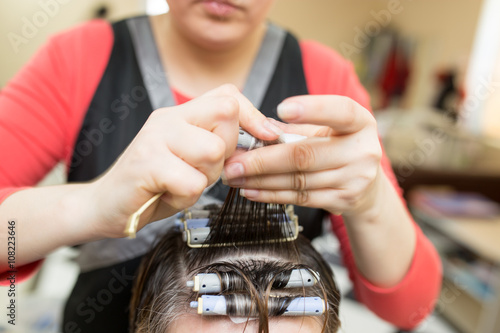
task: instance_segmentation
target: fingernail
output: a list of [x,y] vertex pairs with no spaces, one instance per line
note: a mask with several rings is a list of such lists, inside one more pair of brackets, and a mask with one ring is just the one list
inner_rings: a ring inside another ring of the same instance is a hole
[[304,106],[301,104],[293,102],[284,102],[280,104],[279,104],[277,108],[277,112],[279,117],[283,119],[290,119],[297,118],[304,110]]
[[263,126],[274,134],[279,136],[279,135],[283,134],[283,131],[269,120],[270,119],[266,119],[263,124]]
[[244,172],[244,169],[242,164],[238,163],[233,163],[228,165],[224,167],[224,169],[222,178],[226,181],[229,179],[233,178],[237,178],[243,176]]
[[259,193],[259,190],[244,189],[240,189],[240,195],[244,197],[249,198],[257,197]]

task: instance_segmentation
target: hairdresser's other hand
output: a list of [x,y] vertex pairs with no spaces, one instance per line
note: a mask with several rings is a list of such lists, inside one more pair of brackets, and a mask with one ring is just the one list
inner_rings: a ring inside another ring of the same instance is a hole
[[266,128],[266,119],[234,86],[224,85],[180,106],[159,109],[153,112],[132,142],[112,167],[100,178],[91,184],[95,221],[94,229],[98,237],[123,237],[127,218],[157,193],[166,193],[143,214],[140,221],[139,229],[150,222],[170,216],[177,212],[194,204],[207,186],[216,181],[220,175],[225,159],[233,153],[237,144],[238,128],[240,123],[249,131],[263,139],[276,139],[278,135]]
[[369,111],[347,97],[330,95],[322,96],[298,96],[286,99],[278,108],[278,115],[290,125],[276,122],[284,132],[300,134],[309,137],[305,140],[288,144],[277,145],[261,148],[232,157],[226,161],[224,172],[227,184],[243,188],[243,195],[254,201],[297,204],[303,206],[322,208],[334,214],[355,215],[367,212],[378,203],[377,198],[386,182],[380,181],[384,175],[380,168],[381,150],[375,119]]

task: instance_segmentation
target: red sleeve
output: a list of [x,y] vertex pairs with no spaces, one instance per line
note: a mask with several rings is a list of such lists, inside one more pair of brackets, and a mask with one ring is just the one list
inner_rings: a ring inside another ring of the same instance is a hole
[[[0,93],[0,177],[0,203],[13,193],[34,185],[42,179],[58,162],[63,161],[69,166],[74,144],[86,112],[108,62],[114,40],[111,26],[105,21],[95,20],[60,34],[50,39]],[[38,262],[18,268],[17,281],[24,277],[29,277],[39,266]]]
[[[397,285],[390,288],[381,288],[374,285],[364,278],[357,269],[352,252],[347,232],[342,218],[337,216],[331,216],[332,228],[340,242],[344,263],[348,270],[358,299],[379,316],[383,319],[402,329],[411,329],[418,325],[433,309],[439,294],[442,276],[440,259],[434,247],[414,222],[416,233],[416,243],[413,259],[409,270],[404,278]],[[352,65],[332,50],[316,42],[310,41],[303,41],[301,45],[305,75],[310,94],[332,94],[348,96],[370,110],[369,96],[358,80]],[[402,193],[385,152],[381,162],[384,171],[400,195],[403,201]]]

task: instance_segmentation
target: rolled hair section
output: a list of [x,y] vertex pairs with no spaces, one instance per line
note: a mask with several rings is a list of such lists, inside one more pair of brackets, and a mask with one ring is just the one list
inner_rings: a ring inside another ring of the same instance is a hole
[[[193,288],[193,291],[202,294],[213,293],[230,293],[235,292],[248,291],[248,284],[250,280],[258,290],[262,292],[268,289],[269,284],[272,290],[312,287],[320,280],[319,273],[303,265],[290,263],[286,264],[272,261],[265,262],[261,261],[251,260],[239,263],[240,268],[236,269],[235,265],[228,263],[215,263],[199,269],[197,271],[205,273],[197,273],[194,277],[192,281],[188,281],[187,286]],[[277,270],[276,267],[283,267],[283,270]]]
[[[198,299],[198,301],[191,302],[191,308],[197,308],[198,314],[205,315],[225,315],[237,317],[244,317],[248,318],[260,316],[260,312],[256,301],[251,296],[244,294],[232,294],[228,295],[204,295]],[[269,317],[278,316],[318,316],[323,315],[326,309],[324,301],[319,297],[274,296],[271,296],[266,302],[267,313]]]
[[[235,306],[228,311],[236,317],[247,311],[256,317],[259,323],[259,333],[268,332],[270,318],[283,315],[281,302],[276,303],[276,297],[283,297],[289,300],[302,297],[321,297],[325,304],[325,313],[321,316],[315,317],[323,326],[323,332],[333,333],[337,331],[340,325],[338,310],[340,295],[334,280],[330,267],[312,247],[307,239],[300,237],[295,242],[300,254],[299,259],[293,254],[280,251],[270,252],[265,249],[241,253],[237,256],[228,248],[219,248],[219,252],[215,257],[215,262],[203,262],[203,266],[197,266],[191,255],[201,249],[191,249],[183,242],[180,231],[171,230],[161,238],[156,246],[144,257],[136,277],[130,309],[130,332],[165,332],[177,318],[186,313],[194,313],[198,311],[190,308],[190,303],[202,296],[187,286],[187,282],[198,273],[216,273],[232,277],[231,282],[218,295],[241,294],[246,297],[244,301],[229,302],[230,307]],[[320,280],[313,287],[282,288],[290,279],[293,269],[309,269],[320,274]],[[274,286],[280,286],[275,291]],[[252,303],[254,307],[250,310]]]
[[[130,306],[130,332],[165,332],[180,316],[200,312],[190,307],[202,296],[203,283],[193,291],[197,275],[210,274],[217,276],[219,287],[215,279],[207,296],[223,296],[225,304],[225,310],[228,315],[242,317],[254,317],[258,319],[258,333],[269,333],[269,319],[275,316],[283,316],[288,311],[300,316],[308,315],[306,310],[311,309],[310,315],[317,315],[318,306],[307,305],[306,300],[311,300],[310,304],[322,301],[322,315],[316,317],[323,327],[322,332],[335,333],[340,325],[338,310],[340,295],[333,278],[333,273],[328,265],[305,237],[299,236],[293,240],[283,238],[282,225],[290,218],[285,206],[252,202],[239,196],[239,191],[232,189],[219,212],[212,206],[208,213],[197,212],[198,216],[209,219],[210,234],[202,248],[190,248],[182,238],[182,231],[174,227],[161,237],[149,253],[145,255],[137,274]],[[232,246],[216,246],[221,244],[232,244]]]

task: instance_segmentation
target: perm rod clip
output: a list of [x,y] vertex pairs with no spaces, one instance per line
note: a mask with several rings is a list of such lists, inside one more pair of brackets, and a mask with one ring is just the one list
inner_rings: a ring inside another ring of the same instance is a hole
[[[219,247],[239,245],[250,245],[255,243],[250,241],[244,242],[232,243],[212,244],[206,245],[204,244],[208,237],[211,229],[208,226],[190,227],[187,222],[193,220],[185,220],[184,223],[183,233],[182,237],[189,247],[194,248],[200,248],[204,246],[210,246]],[[293,219],[281,223],[282,238],[276,239],[271,239],[264,242],[269,243],[283,241],[293,241],[297,239],[299,234],[303,228],[298,223],[298,219],[295,215]]]
[[[179,220],[176,222],[179,226],[182,233],[183,241],[185,241],[190,248],[198,248],[203,247],[210,233],[209,220],[210,210],[186,210],[179,214]],[[282,238],[271,240],[267,240],[266,243],[271,243],[281,241],[293,241],[297,239],[299,233],[303,231],[303,227],[298,224],[298,217],[294,214],[293,205],[287,205],[285,211],[288,220],[280,222],[282,234]],[[218,247],[240,245],[250,245],[254,242],[240,242],[236,244],[231,243],[223,244],[213,244],[207,245]]]
[[[213,294],[222,292],[223,286],[221,279],[226,279],[225,285],[228,286],[227,275],[223,274],[219,275],[215,273],[201,273],[194,276],[192,280],[187,281],[187,287],[192,288],[193,292],[197,292],[200,294]],[[301,288],[314,286],[320,279],[318,273],[307,269],[292,269],[289,280],[287,284],[283,288],[287,289],[290,288]]]
[[[319,297],[297,297],[292,300],[283,314],[283,316],[321,316],[325,311],[325,303],[323,299]],[[190,302],[190,308],[197,308],[198,314],[210,316],[213,315],[227,315],[227,305],[225,296],[213,295],[203,295],[196,301]]]

